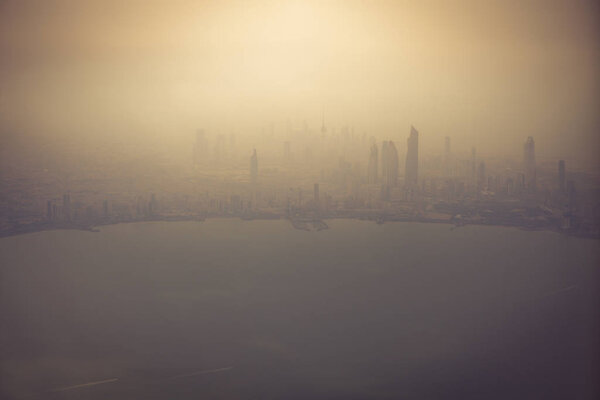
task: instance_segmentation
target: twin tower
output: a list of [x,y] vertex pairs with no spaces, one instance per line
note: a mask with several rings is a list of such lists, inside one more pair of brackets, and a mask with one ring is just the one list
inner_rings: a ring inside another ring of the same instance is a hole
[[[397,150],[393,141],[383,141],[381,151],[382,183],[387,187],[394,187],[398,185],[399,160]],[[418,132],[412,125],[410,135],[407,140],[407,151],[405,167],[405,179],[404,184],[406,188],[416,188],[418,184]],[[378,168],[379,160],[377,143],[374,143],[371,147],[368,166],[367,183],[372,184],[379,183]]]

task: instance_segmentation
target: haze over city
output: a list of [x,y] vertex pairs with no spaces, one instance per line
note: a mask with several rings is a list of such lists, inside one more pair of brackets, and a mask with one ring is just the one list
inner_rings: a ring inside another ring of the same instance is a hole
[[84,396],[88,398],[355,399],[598,398],[600,266],[600,4],[587,0],[456,1],[224,1],[0,0],[0,327],[0,397],[9,399]]
[[444,136],[452,136],[457,149],[475,146],[484,154],[509,155],[519,151],[518,144],[530,135],[538,139],[538,157],[567,158],[569,162],[598,167],[596,152],[600,122],[597,111],[600,61],[598,7],[594,1],[485,1],[423,2],[293,1],[211,2],[109,1],[7,1],[1,5],[0,63],[2,136],[20,135],[48,138],[65,137],[83,140],[114,134],[140,139],[155,134],[166,144],[187,136],[196,128],[233,131],[244,137],[254,135],[270,124],[284,125],[287,120],[318,126],[324,112],[330,125],[350,125],[369,135],[403,138],[411,123],[428,133],[422,139],[423,151],[437,151]]

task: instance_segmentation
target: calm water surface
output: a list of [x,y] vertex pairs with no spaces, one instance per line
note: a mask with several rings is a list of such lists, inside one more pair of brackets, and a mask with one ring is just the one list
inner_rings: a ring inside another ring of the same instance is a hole
[[204,222],[138,223],[103,227],[100,233],[73,231],[43,232],[0,239],[0,398],[85,399],[576,399],[590,399],[598,397],[600,252],[597,241],[568,237],[548,232],[526,232],[508,228],[471,226],[453,230],[447,225],[407,223],[378,224],[348,220],[331,221],[329,231],[309,232],[294,230],[287,221],[208,220]]

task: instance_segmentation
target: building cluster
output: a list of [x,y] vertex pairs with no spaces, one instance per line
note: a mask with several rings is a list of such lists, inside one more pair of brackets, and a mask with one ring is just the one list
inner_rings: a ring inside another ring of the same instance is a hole
[[474,147],[467,153],[453,152],[450,137],[445,137],[437,154],[420,154],[419,131],[411,126],[406,136],[380,139],[357,133],[352,127],[328,128],[323,121],[319,130],[311,130],[306,123],[299,129],[289,128],[283,138],[270,127],[251,142],[237,142],[235,133],[210,135],[199,129],[189,149],[191,156],[184,171],[161,166],[158,170],[162,173],[129,178],[126,190],[94,191],[72,187],[61,197],[46,198],[43,215],[27,224],[12,222],[2,225],[5,231],[54,227],[87,227],[116,222],[181,219],[202,219],[207,217],[280,218],[321,220],[327,218],[363,218],[381,222],[393,220],[447,222],[457,224],[471,223],[519,226],[534,229],[550,229],[597,237],[600,218],[597,198],[579,174],[568,171],[565,160],[557,160],[554,166],[536,161],[535,141],[531,136],[524,141],[522,155],[519,160],[481,158]]

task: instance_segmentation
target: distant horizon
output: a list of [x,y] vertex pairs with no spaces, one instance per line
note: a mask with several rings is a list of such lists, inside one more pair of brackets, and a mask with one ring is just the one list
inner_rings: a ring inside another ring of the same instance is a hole
[[458,148],[474,146],[488,154],[507,154],[529,135],[537,138],[539,155],[566,159],[599,166],[596,148],[600,147],[600,41],[600,6],[593,0],[476,1],[472,0],[411,2],[307,1],[141,1],[2,1],[0,13],[0,142],[12,134],[36,137],[70,137],[84,142],[109,130],[136,139],[156,133],[166,145],[172,136],[181,138],[200,128],[253,135],[274,122],[281,133],[288,119],[299,125],[305,118],[312,127],[319,127],[323,113],[329,126],[353,125],[359,131],[384,139],[401,138],[412,123],[424,133],[423,148],[434,148],[450,135]]
[[90,399],[346,400],[535,398],[596,400],[600,392],[600,318],[600,268],[600,0],[0,0],[0,361],[0,398],[11,400],[82,395]]

